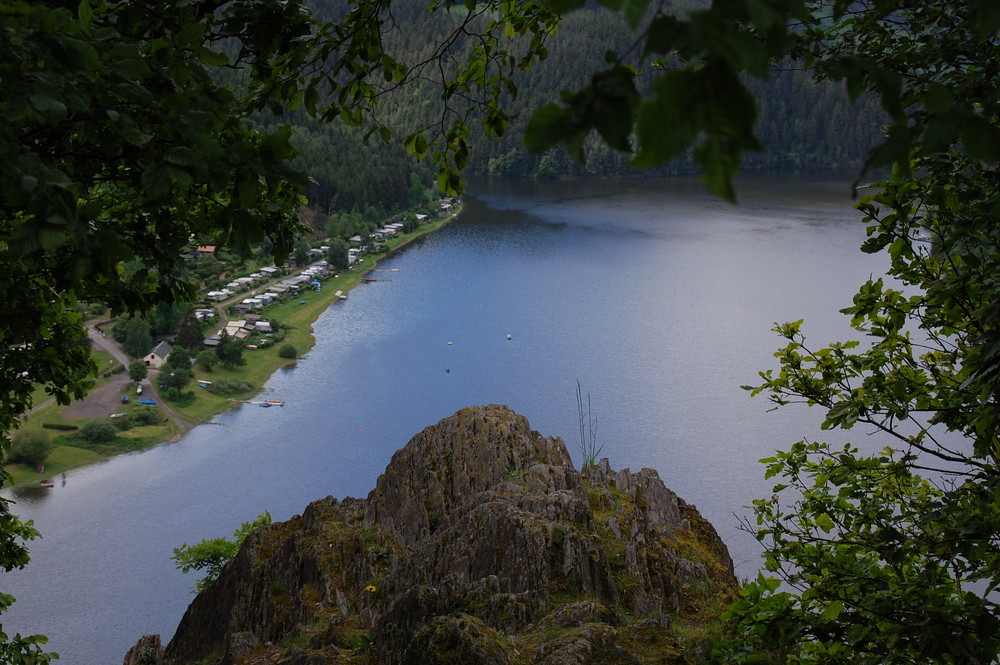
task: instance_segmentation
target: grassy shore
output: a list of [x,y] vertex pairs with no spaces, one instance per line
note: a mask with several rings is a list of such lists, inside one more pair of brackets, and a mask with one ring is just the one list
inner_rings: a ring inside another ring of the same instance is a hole
[[[384,258],[420,237],[437,230],[455,218],[456,213],[423,225],[411,234],[401,234],[384,241],[384,251],[373,255],[365,255],[352,268],[323,281],[320,291],[310,290],[267,308],[264,313],[267,319],[281,324],[284,335],[283,341],[265,348],[244,351],[245,366],[229,369],[216,365],[210,373],[199,366],[195,366],[195,378],[214,382],[232,378],[250,384],[253,388],[240,396],[221,396],[197,387],[193,382],[187,390],[194,390],[195,402],[183,407],[168,401],[167,405],[179,417],[191,425],[210,422],[213,417],[258,394],[274,371],[297,361],[279,357],[279,349],[286,344],[292,345],[301,356],[315,344],[312,326],[319,316],[337,300],[336,291],[348,293]],[[51,426],[80,427],[87,421],[67,417],[68,408],[53,403],[36,410],[22,424],[21,429],[43,429],[43,423],[52,435],[53,451],[45,460],[43,472],[17,463],[5,466],[14,486],[38,485],[40,481],[53,478],[70,469],[103,460],[113,455],[141,450],[175,438],[182,432],[171,419],[164,424],[142,426],[119,432],[114,441],[104,446],[91,446],[82,441],[73,430],[53,430]],[[106,353],[94,351],[102,375],[91,394],[103,383],[112,380],[109,376],[119,366]],[[44,393],[39,392],[36,403],[44,399]],[[134,392],[134,386],[129,383],[128,391]]]

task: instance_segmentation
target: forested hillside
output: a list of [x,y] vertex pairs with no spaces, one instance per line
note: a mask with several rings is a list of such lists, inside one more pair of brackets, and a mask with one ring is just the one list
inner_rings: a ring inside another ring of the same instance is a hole
[[[467,173],[532,177],[637,176],[652,173],[629,169],[628,158],[595,139],[586,147],[587,163],[576,162],[560,147],[539,155],[530,154],[523,145],[523,126],[532,110],[559,99],[560,91],[582,87],[590,73],[601,67],[606,50],[627,51],[633,39],[622,16],[595,7],[567,15],[548,43],[549,58],[527,71],[517,72],[517,99],[508,96],[507,102],[518,115],[501,141],[490,139],[474,120],[470,125]],[[757,134],[767,151],[745,157],[745,166],[820,167],[857,166],[881,134],[881,110],[872,98],[852,104],[843,89],[833,84],[815,85],[807,73],[791,65],[782,71],[774,71],[769,81],[751,81],[750,86],[760,105]],[[265,121],[269,126],[276,122],[294,124],[293,143],[299,151],[297,165],[309,174],[313,182],[305,193],[314,207],[324,213],[374,209],[387,215],[422,199],[422,192],[434,184],[434,173],[427,163],[416,160],[399,145],[374,138],[362,146],[359,140],[366,129],[309,121],[304,114]],[[398,28],[387,33],[385,46],[398,60],[411,64],[431,60],[448,34],[464,19],[464,8],[454,8],[451,14],[427,12],[425,0],[395,0],[391,14]],[[402,135],[415,130],[433,128],[444,121],[450,110],[442,110],[440,87],[422,76],[411,81],[405,88],[383,95],[378,112],[381,120]],[[335,20],[343,9],[340,0],[313,0],[313,11],[318,18]],[[683,157],[653,172],[657,175],[694,172],[697,167],[689,157]],[[674,5],[690,5],[691,1],[675,0]]]

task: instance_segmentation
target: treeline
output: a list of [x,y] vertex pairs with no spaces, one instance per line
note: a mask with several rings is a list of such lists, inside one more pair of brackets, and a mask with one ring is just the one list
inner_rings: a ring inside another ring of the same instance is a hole
[[[559,99],[560,91],[581,89],[593,72],[601,68],[606,50],[625,51],[632,38],[622,18],[597,8],[579,10],[564,18],[558,34],[549,38],[549,58],[517,76],[517,99],[509,105],[519,113],[503,141],[490,140],[473,120],[470,124],[468,174],[534,177],[569,177],[641,175],[628,167],[628,156],[613,150],[594,138],[587,147],[587,163],[575,162],[560,148],[539,155],[529,154],[522,144],[523,126],[532,110]],[[881,134],[882,114],[874,100],[850,101],[841,87],[832,84],[815,86],[806,73],[791,67],[773,73],[768,81],[751,80],[748,85],[760,104],[757,133],[766,150],[745,158],[745,167],[841,167],[858,165]],[[353,211],[383,219],[423,201],[436,182],[431,164],[413,159],[397,142],[387,144],[377,139],[363,143],[364,129],[338,124],[317,123],[300,114],[279,119],[294,126],[294,144],[299,151],[297,166],[307,172],[313,181],[305,193],[314,209],[326,215]],[[410,63],[428,60],[443,38],[462,20],[462,8],[454,8],[452,14],[428,14],[423,0],[394,0],[393,15],[403,29],[387,33],[385,45],[397,58]],[[432,132],[442,118],[441,89],[423,77],[402,90],[385,96],[379,109],[379,118],[402,134],[421,128]],[[694,160],[684,156],[652,172],[658,176],[696,171]],[[334,19],[342,9],[341,0],[314,0],[314,12],[319,18]],[[265,128],[279,122],[273,119],[260,121]],[[691,2],[675,1],[675,5],[691,6]]]
[[365,143],[362,129],[339,123],[323,123],[312,120],[302,112],[291,116],[260,118],[257,122],[263,130],[273,130],[277,124],[290,124],[293,130],[292,143],[299,152],[294,165],[308,174],[312,180],[304,193],[313,208],[324,214],[340,212],[374,210],[377,218],[383,219],[423,202],[427,191],[433,187],[436,177],[430,164],[416,161],[397,143],[386,143],[376,138]]
[[[543,177],[569,176],[573,177],[639,175],[628,164],[628,156],[609,148],[593,136],[586,148],[587,163],[582,164],[572,159],[560,148],[538,155],[529,154],[522,145],[523,125],[531,111],[548,103],[558,102],[562,90],[577,91],[586,84],[591,73],[602,68],[605,50],[621,52],[630,47],[629,31],[621,18],[595,8],[572,13],[561,22],[559,35],[551,41],[549,59],[522,76],[518,86],[518,107],[523,109],[518,121],[501,143],[482,140],[481,132],[474,132],[474,149],[470,159],[470,170],[480,174]],[[747,84],[758,103],[757,135],[766,150],[746,156],[744,163],[747,168],[771,166],[800,167],[833,167],[856,166],[863,162],[870,148],[880,140],[884,117],[875,99],[868,98],[852,103],[841,85],[832,84],[816,85],[803,69],[790,65],[781,71],[772,71],[768,80],[750,79]],[[653,172],[659,176],[694,172],[697,168],[690,156],[683,156]]]

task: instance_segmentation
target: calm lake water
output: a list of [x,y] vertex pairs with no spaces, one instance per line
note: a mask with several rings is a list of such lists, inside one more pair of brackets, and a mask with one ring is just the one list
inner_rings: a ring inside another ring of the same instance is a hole
[[807,334],[818,344],[854,336],[838,311],[881,262],[857,251],[865,232],[850,204],[849,179],[819,177],[745,178],[738,207],[705,195],[695,181],[684,179],[592,183],[474,182],[459,220],[382,262],[375,283],[361,285],[316,321],[317,346],[294,368],[280,371],[266,384],[265,396],[285,400],[284,408],[244,406],[192,431],[184,440],[68,473],[54,489],[19,492],[17,512],[35,521],[44,538],[31,544],[33,561],[26,570],[3,575],[0,589],[19,598],[4,622],[7,632],[44,633],[68,665],[118,664],[135,639],[148,632],[170,637],[188,602],[194,579],[175,570],[168,556],[181,543],[225,535],[266,509],[282,521],[322,496],[366,496],[393,453],[422,428],[470,404],[507,403],[545,435],[562,436],[578,462],[577,380],[591,397],[599,441],[614,468],[654,467],[669,487],[711,519],[729,545],[740,576],[753,576],[760,565],[757,542],[736,528],[751,499],[771,493],[757,460],[805,436],[817,435],[821,413],[802,408],[770,413],[764,398],[750,399],[739,385],[755,382],[757,370],[772,367],[780,341],[770,330],[773,322],[805,318]]

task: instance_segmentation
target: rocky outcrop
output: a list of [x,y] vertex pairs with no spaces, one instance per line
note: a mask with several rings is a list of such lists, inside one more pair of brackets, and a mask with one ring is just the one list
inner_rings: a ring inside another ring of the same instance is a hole
[[[732,561],[711,525],[663,485],[655,471],[613,471],[605,460],[582,473],[574,469],[563,441],[532,431],[525,418],[500,405],[466,408],[421,432],[396,453],[366,500],[329,498],[312,503],[299,517],[255,531],[213,585],[194,599],[165,651],[146,648],[158,663],[190,663],[315,665],[341,663],[508,665],[520,664],[683,662],[684,649],[674,635],[674,623],[702,625],[705,613],[735,589]],[[687,629],[685,649],[698,642]]]

